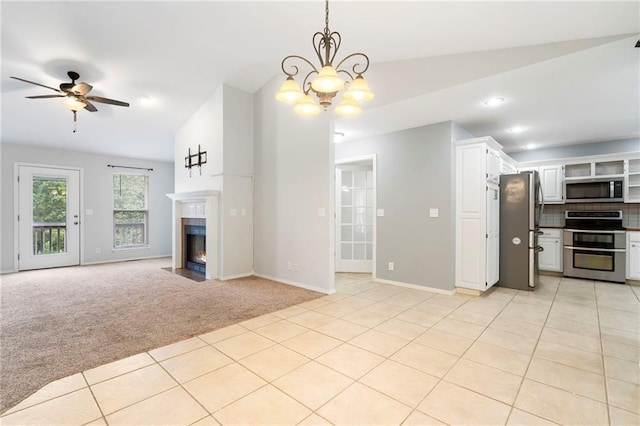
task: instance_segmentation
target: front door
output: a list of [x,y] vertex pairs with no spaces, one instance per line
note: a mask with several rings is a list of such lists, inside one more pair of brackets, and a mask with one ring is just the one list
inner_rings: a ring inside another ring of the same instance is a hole
[[373,168],[369,165],[336,165],[336,249],[335,272],[372,273],[373,242]]
[[25,166],[18,167],[19,214],[19,270],[26,270],[76,265],[80,264],[80,229],[79,174],[78,170]]

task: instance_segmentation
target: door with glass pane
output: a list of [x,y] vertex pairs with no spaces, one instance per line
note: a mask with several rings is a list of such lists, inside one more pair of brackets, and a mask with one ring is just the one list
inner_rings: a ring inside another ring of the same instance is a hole
[[26,166],[18,166],[19,182],[18,186],[19,210],[19,270],[25,270],[76,265],[80,264],[80,233],[79,170],[73,170]]
[[372,166],[341,165],[336,167],[336,253],[335,272],[349,272],[372,273],[373,243],[373,173]]

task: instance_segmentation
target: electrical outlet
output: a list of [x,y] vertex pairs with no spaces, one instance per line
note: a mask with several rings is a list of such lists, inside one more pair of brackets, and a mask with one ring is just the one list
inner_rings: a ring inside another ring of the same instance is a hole
[[298,272],[299,270],[298,265],[297,263],[293,263],[293,270],[294,272]]
[[292,271],[292,262],[288,262],[287,265],[287,269],[288,271]]
[[96,248],[95,251],[96,254],[101,254],[101,250],[100,248]]
[[389,262],[388,265],[388,270],[390,271],[394,271],[394,262]]

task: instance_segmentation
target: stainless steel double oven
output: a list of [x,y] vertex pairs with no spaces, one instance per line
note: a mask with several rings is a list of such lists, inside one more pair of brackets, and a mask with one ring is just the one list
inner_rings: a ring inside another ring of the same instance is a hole
[[564,245],[564,276],[624,283],[625,281],[626,244],[625,237],[625,231],[622,225],[622,211],[565,211]]

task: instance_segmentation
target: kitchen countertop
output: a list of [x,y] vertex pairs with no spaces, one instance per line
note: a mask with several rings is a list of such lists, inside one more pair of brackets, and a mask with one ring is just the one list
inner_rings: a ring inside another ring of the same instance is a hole
[[555,229],[563,229],[564,227],[565,226],[552,225],[548,225],[540,224],[539,227],[541,228],[545,228],[550,229],[548,228]]
[[628,227],[627,226],[626,231],[636,232],[640,232],[640,228]]

